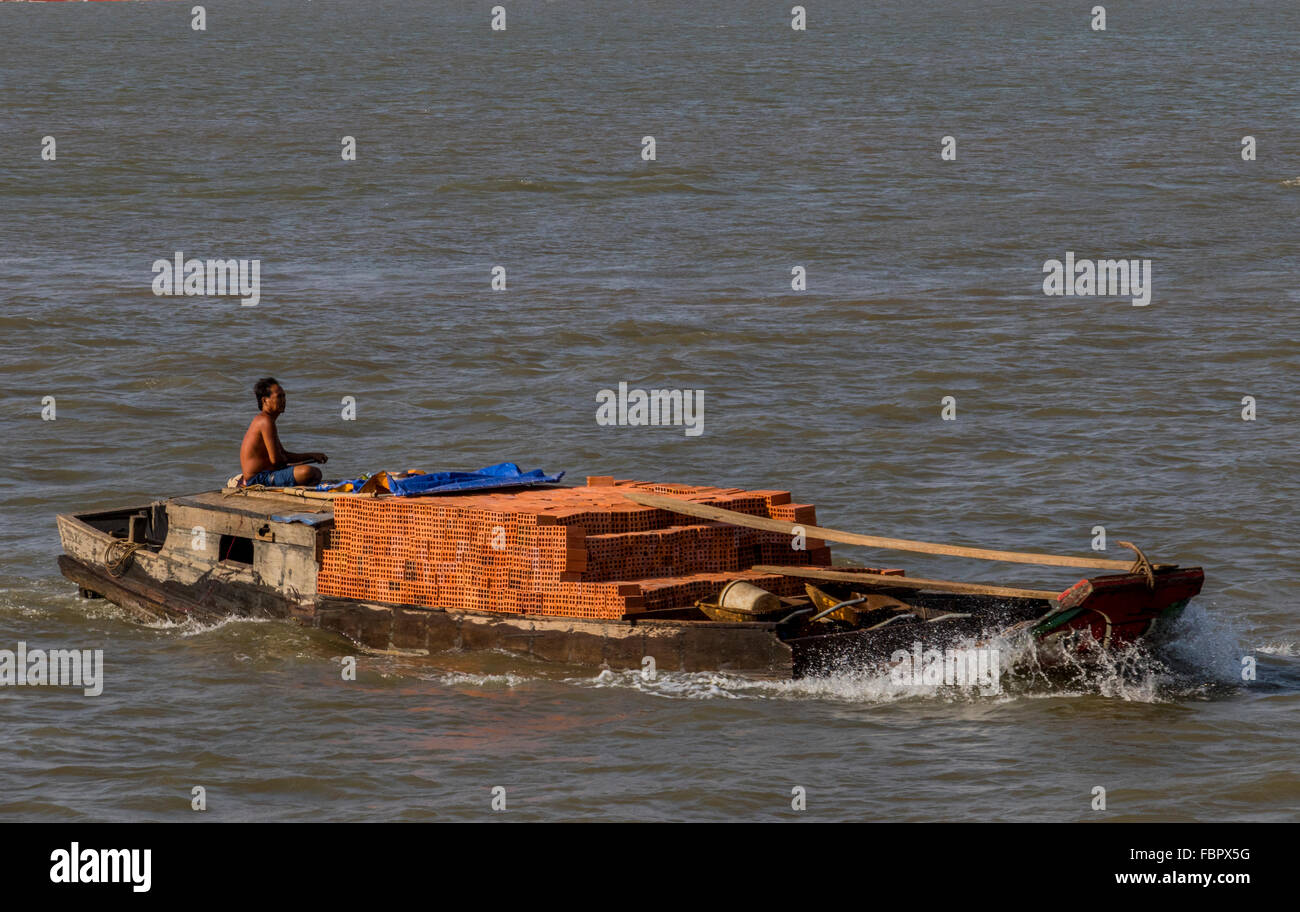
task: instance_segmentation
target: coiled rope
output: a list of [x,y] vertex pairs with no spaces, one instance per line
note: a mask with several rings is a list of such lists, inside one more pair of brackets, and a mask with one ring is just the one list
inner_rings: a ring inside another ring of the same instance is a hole
[[104,562],[109,575],[115,578],[120,578],[129,568],[135,552],[146,547],[143,543],[133,542],[123,539],[115,539],[107,545],[104,557]]
[[1144,553],[1133,543],[1126,541],[1119,541],[1118,544],[1135,552],[1136,560],[1130,572],[1143,574],[1146,578],[1148,586],[1151,590],[1155,589],[1154,569],[1151,563]]

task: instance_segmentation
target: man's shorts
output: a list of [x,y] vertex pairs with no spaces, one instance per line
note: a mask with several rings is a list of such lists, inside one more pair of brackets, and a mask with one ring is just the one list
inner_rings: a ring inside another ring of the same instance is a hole
[[286,487],[295,485],[294,466],[287,466],[278,470],[267,470],[257,473],[244,481],[244,485],[261,485],[269,487]]

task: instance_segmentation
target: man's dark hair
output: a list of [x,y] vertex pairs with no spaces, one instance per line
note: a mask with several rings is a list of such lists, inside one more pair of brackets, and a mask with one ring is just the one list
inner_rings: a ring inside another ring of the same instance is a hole
[[272,377],[266,377],[257,381],[254,387],[254,392],[257,403],[258,410],[261,411],[263,399],[271,394],[271,388],[276,385],[279,385],[277,380]]

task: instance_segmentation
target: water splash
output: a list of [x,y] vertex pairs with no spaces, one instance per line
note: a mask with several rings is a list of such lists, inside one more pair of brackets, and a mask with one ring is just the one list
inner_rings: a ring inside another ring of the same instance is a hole
[[465,687],[478,688],[503,687],[511,689],[536,680],[530,676],[511,673],[497,674],[479,674],[463,672],[446,672],[437,674],[421,674],[416,676],[421,680],[434,682],[447,687],[461,688]]
[[188,617],[181,621],[161,620],[150,622],[144,626],[156,629],[176,629],[182,637],[193,637],[211,633],[230,627],[238,625],[276,623],[284,623],[277,619],[256,617],[238,616],[228,616],[209,622],[204,622],[192,617]]
[[962,640],[948,645],[955,649],[996,649],[1001,665],[1000,692],[991,692],[975,686],[921,685],[897,682],[888,667],[843,668],[827,675],[790,680],[770,680],[713,672],[657,672],[652,678],[639,670],[616,671],[605,669],[592,678],[565,678],[566,685],[593,688],[623,688],[666,699],[710,700],[717,699],[816,699],[853,703],[886,704],[912,700],[946,703],[994,703],[1026,698],[1099,696],[1128,702],[1157,703],[1230,695],[1240,683],[1239,641],[1228,624],[1202,607],[1190,609],[1156,635],[1123,649],[1100,650],[1084,653],[1041,642],[1024,632],[1007,637]]

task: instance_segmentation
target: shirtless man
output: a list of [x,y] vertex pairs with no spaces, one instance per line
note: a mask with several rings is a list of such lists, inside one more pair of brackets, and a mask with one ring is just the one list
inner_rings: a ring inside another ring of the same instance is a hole
[[254,388],[259,410],[245,434],[241,444],[240,457],[244,485],[260,484],[269,487],[284,487],[298,485],[314,485],[320,482],[321,472],[313,466],[305,465],[291,466],[287,463],[311,461],[325,463],[328,457],[323,453],[292,453],[285,450],[279,440],[275,422],[285,408],[286,399],[285,392],[276,380],[268,377],[257,381]]

